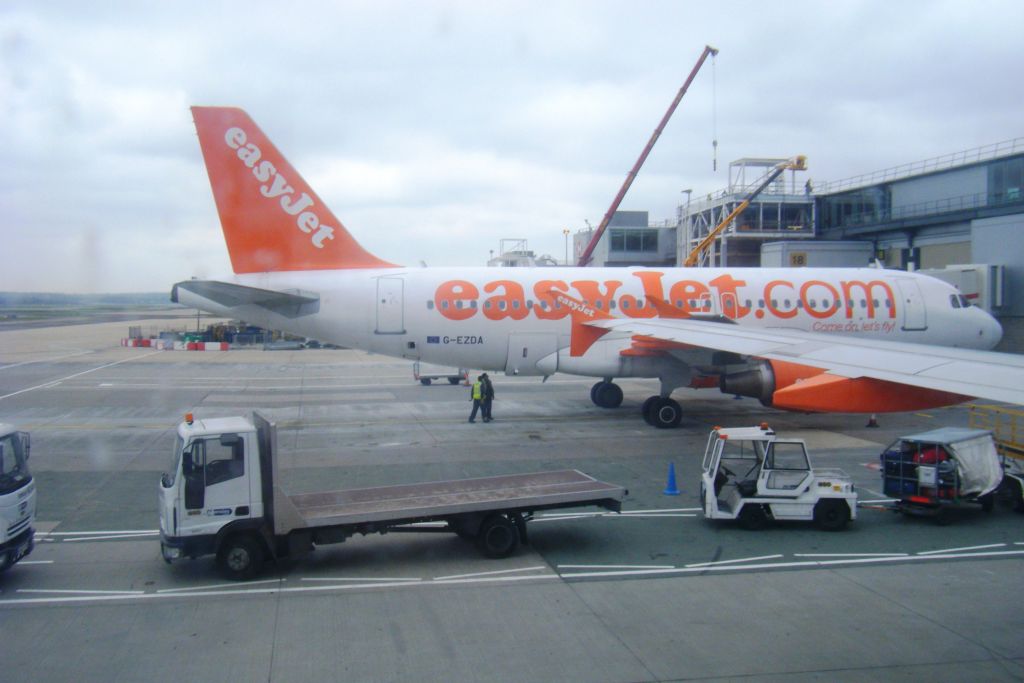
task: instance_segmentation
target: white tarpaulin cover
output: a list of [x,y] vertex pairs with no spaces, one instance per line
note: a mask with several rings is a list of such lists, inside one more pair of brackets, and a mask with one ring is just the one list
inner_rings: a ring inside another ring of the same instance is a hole
[[959,496],[980,496],[996,489],[1002,480],[1003,472],[990,431],[985,430],[949,427],[899,438],[904,441],[943,446],[956,461],[961,484]]

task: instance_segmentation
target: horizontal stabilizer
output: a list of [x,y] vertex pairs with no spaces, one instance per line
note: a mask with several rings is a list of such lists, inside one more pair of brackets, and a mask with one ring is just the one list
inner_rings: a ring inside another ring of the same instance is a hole
[[319,312],[320,299],[318,294],[296,290],[284,291],[268,290],[212,280],[187,280],[174,285],[171,295],[171,302],[180,303],[179,290],[183,290],[228,308],[233,308],[248,305],[257,306],[288,318],[297,318]]

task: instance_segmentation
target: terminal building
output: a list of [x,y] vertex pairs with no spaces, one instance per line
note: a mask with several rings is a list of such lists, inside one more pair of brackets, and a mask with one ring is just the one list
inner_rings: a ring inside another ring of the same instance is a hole
[[[998,350],[1024,352],[1024,137],[832,182],[816,183],[787,171],[761,192],[708,247],[698,263],[703,266],[864,266],[876,260],[889,269],[921,270],[957,285],[973,302],[996,315],[1004,326],[1004,339]],[[730,163],[730,183],[726,189],[698,198],[690,196],[679,207],[674,225],[652,225],[642,211],[618,212],[594,253],[594,265],[666,266],[683,264],[694,248],[746,198],[755,182],[782,159],[744,159]],[[574,251],[578,257],[590,239],[589,229],[574,236]]]

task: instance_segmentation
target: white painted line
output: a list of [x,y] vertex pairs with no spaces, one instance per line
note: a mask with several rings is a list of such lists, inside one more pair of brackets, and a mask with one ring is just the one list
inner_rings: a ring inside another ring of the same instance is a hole
[[18,367],[30,364],[48,362],[94,353],[94,351],[85,351],[53,357],[16,363],[4,366],[0,366],[0,371],[11,368]]
[[372,577],[368,578],[344,577],[304,577],[299,581],[324,582],[353,582],[357,581],[370,582],[387,582],[391,581],[414,582],[420,582],[425,580],[418,577],[382,577],[376,578]]
[[393,582],[340,585],[336,584],[296,587],[278,587],[230,590],[183,591],[176,593],[155,593],[95,595],[0,600],[0,608],[23,605],[69,604],[87,602],[105,602],[131,600],[140,601],[163,599],[180,599],[192,597],[200,597],[207,599],[212,596],[263,595],[368,589],[372,589],[505,582],[548,580],[560,578],[556,573],[542,575],[497,577],[411,582]]
[[535,566],[516,569],[474,573],[437,577],[432,580],[437,581],[445,581],[457,579],[462,579],[479,577],[492,576],[541,570],[545,569],[545,566]]
[[68,380],[100,370],[128,362],[140,359],[164,352],[159,350],[141,355],[123,359],[64,377],[44,384],[31,387],[0,396],[0,400],[43,388],[51,387]]
[[564,565],[557,565],[557,569],[645,569],[674,569],[676,565],[580,565],[566,564]]
[[865,564],[878,564],[896,562],[928,561],[946,559],[963,559],[985,557],[1004,557],[1024,555],[1024,551],[1012,551],[983,552],[966,554],[934,555],[929,556],[913,555],[894,557],[849,558],[818,561],[811,560],[744,565],[744,564],[720,566],[697,567],[689,566],[682,568],[627,571],[596,572],[569,574],[561,574],[562,579],[592,578],[611,578],[629,576],[641,576],[702,573],[709,572],[744,571],[774,569],[796,569],[800,568],[842,566]]
[[579,515],[554,517],[538,518],[533,519],[530,523],[532,524],[557,521],[562,521],[580,519],[589,519],[594,517],[596,515],[583,514]]
[[826,553],[810,553],[804,554],[795,552],[794,557],[905,557],[909,555],[909,553]]
[[127,596],[144,595],[146,591],[124,591],[102,590],[87,590],[65,589],[18,589],[17,593],[59,594],[84,595],[106,595]]
[[372,583],[340,585],[336,584],[295,587],[275,587],[216,591],[216,590],[170,593],[81,595],[0,600],[0,608],[33,605],[69,604],[95,602],[142,601],[162,599],[182,599],[200,597],[206,600],[211,596],[266,595],[323,591],[343,591],[364,589],[401,588],[462,584],[479,584],[499,582],[534,581],[558,579],[605,578],[636,576],[703,574],[711,572],[748,571],[759,569],[790,569],[806,567],[823,567],[959,559],[1018,557],[1024,555],[1024,550],[1010,550],[979,553],[923,556],[854,558],[819,561],[810,560],[791,562],[666,569],[632,570],[567,574],[544,574],[435,581]]
[[554,519],[568,517],[574,518],[591,517],[596,517],[605,515],[610,513],[604,512],[570,512],[566,513],[543,513],[537,516],[535,519],[543,518],[546,519]]
[[236,583],[232,584],[220,584],[205,586],[197,586],[162,589],[155,591],[158,593],[170,593],[186,591],[199,591],[211,589],[215,589],[228,588],[232,586],[257,585],[259,584],[278,583],[288,580],[286,579],[269,579],[271,580],[252,581],[241,584]]
[[23,565],[35,565],[48,564],[52,564],[55,562],[52,560],[21,560],[16,564]]
[[637,515],[657,513],[668,513],[691,512],[697,512],[702,509],[698,507],[694,507],[692,508],[680,508],[658,509],[645,509],[622,511],[621,515]]
[[146,533],[133,533],[131,534],[119,534],[109,535],[72,537],[63,539],[64,542],[94,541],[99,540],[108,540],[132,538],[136,539],[143,538],[147,538],[153,534]]
[[[693,517],[698,516],[694,513],[656,513],[652,514],[633,514],[627,517],[623,516],[622,519],[649,518],[670,518]],[[618,517],[618,515],[609,514],[608,517]]]
[[1001,547],[1005,547],[1007,543],[1000,543],[996,544],[992,544],[968,547],[962,547],[918,552],[917,555],[933,555],[978,550],[983,550]]
[[56,531],[38,532],[35,534],[38,536],[76,536],[99,535],[132,534],[130,535],[155,535],[159,533],[159,530],[97,530],[93,531],[70,531],[60,532]]
[[774,559],[784,557],[780,554],[773,554],[775,555],[762,556],[729,560],[688,564],[684,566],[688,568],[706,567],[757,561],[769,559]]

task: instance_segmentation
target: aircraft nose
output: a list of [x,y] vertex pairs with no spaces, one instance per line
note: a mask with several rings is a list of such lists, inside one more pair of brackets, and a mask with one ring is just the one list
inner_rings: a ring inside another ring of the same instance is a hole
[[978,312],[982,315],[981,324],[979,327],[979,337],[985,343],[985,347],[990,349],[996,346],[1000,341],[1003,334],[1003,330],[1000,323],[990,314],[978,308]]

